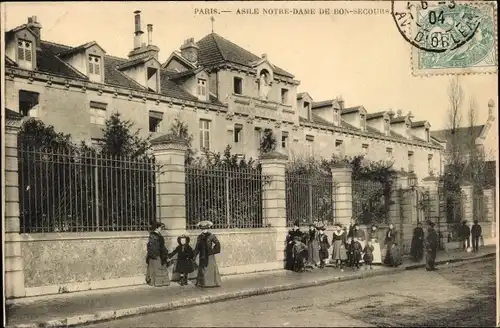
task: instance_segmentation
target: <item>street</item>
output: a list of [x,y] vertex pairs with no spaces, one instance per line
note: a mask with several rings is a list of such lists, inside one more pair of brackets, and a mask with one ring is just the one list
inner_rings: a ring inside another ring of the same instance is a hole
[[321,326],[325,327],[368,326],[471,326],[494,327],[496,318],[495,259],[488,259],[482,262],[470,263],[454,267],[440,266],[438,271],[428,272],[423,269],[407,271],[395,275],[375,277],[253,297],[233,301],[210,304],[172,311],[156,313],[95,324],[89,327],[190,327],[233,326],[274,327]]

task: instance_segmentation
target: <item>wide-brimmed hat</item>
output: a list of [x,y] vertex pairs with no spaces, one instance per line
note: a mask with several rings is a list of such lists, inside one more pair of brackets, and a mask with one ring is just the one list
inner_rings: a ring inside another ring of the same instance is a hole
[[324,224],[323,223],[319,223],[316,225],[316,229],[321,230],[326,230],[326,228]]
[[213,223],[211,221],[205,220],[204,221],[200,221],[197,225],[200,229],[207,229],[213,226]]
[[343,226],[339,223],[335,223],[334,226],[342,228],[341,227]]
[[189,244],[190,242],[190,237],[184,234],[182,235],[178,237],[177,236],[177,240],[178,244],[181,244],[181,239],[185,239],[186,240],[186,244]]

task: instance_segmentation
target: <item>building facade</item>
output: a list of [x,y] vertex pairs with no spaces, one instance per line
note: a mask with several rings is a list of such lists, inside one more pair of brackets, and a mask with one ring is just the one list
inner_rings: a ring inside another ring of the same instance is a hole
[[95,40],[76,47],[58,44],[43,40],[41,25],[34,16],[29,18],[27,23],[7,32],[5,60],[6,107],[27,117],[37,117],[60,132],[69,133],[77,140],[98,141],[102,136],[102,129],[106,118],[116,111],[125,119],[131,119],[144,136],[151,134],[155,137],[166,133],[175,117],[188,124],[194,148],[221,151],[229,144],[233,153],[255,158],[259,152],[260,139],[266,130],[273,130],[278,142],[278,150],[292,157],[314,156],[326,158],[364,154],[371,161],[394,161],[394,169],[415,172],[421,180],[431,173],[440,174],[442,166],[442,143],[430,137],[430,123],[424,120],[415,121],[412,114],[392,110],[369,112],[362,106],[345,106],[345,102],[338,97],[325,101],[316,101],[306,92],[298,93],[299,82],[294,75],[279,67],[265,55],[257,56],[213,32],[196,42],[193,38],[188,39],[161,64],[159,60],[159,48],[153,44],[153,25],[147,25],[147,42],[143,42],[140,11],[134,14],[135,24],[134,47],[126,58],[111,57]]

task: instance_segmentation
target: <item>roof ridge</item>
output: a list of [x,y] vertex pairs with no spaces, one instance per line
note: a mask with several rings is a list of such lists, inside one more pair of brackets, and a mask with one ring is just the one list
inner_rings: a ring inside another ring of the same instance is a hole
[[70,49],[75,48],[74,46],[70,46],[59,43],[58,43],[51,41],[45,40],[41,40],[41,42],[46,43],[47,43],[58,46],[64,47]]
[[[224,40],[234,46],[239,48],[244,51],[258,58],[259,59],[261,59],[261,57],[260,57],[246,49],[239,45],[235,43],[230,40],[223,37],[214,32],[211,33],[213,34]],[[218,44],[216,40],[217,47],[220,49],[219,45]],[[226,61],[228,59],[223,55],[223,57]],[[215,38],[214,39],[215,41]]]

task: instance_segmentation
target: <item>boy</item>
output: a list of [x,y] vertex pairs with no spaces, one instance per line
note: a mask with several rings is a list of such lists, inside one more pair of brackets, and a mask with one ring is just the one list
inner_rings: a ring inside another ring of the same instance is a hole
[[374,246],[373,246],[371,241],[368,241],[363,251],[364,255],[363,254],[363,259],[366,265],[369,266],[370,270],[372,269],[373,257]]
[[361,259],[362,247],[361,243],[355,238],[350,238],[350,244],[348,245],[349,249],[350,266],[355,270],[359,269]]
[[308,247],[304,244],[299,236],[296,236],[294,239],[293,253],[294,259],[294,271],[297,272],[301,272],[305,271],[305,263],[307,248]]

